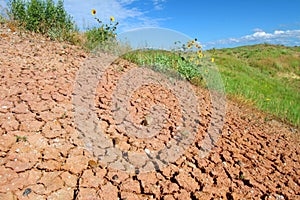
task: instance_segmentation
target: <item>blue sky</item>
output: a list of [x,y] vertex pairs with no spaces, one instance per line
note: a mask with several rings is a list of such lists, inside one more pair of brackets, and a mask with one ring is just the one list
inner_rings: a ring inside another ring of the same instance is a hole
[[[198,38],[199,42],[207,48],[217,47],[228,47],[267,42],[294,46],[295,45],[300,45],[300,0],[209,0],[205,1],[199,0],[118,0],[65,0],[65,8],[73,17],[80,28],[97,25],[91,14],[91,9],[97,9],[97,16],[102,20],[108,22],[110,16],[114,16],[117,21],[121,23],[118,27],[118,34],[128,31],[146,27],[151,27],[162,28],[166,30],[164,35],[155,41],[163,43],[163,39],[168,40],[168,38],[175,39],[170,35],[180,33],[191,38]],[[131,34],[133,35],[139,35],[139,33]],[[135,33],[131,31],[129,34]]]

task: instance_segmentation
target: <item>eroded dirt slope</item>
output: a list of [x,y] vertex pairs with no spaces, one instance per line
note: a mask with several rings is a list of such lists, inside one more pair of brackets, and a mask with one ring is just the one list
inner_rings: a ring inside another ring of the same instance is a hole
[[[1,72],[0,89],[0,199],[6,200],[17,199],[164,199],[300,199],[300,163],[299,130],[274,120],[269,120],[254,110],[228,100],[224,128],[216,146],[206,158],[201,158],[195,153],[200,147],[197,139],[181,158],[164,169],[147,173],[132,174],[108,168],[94,157],[91,152],[86,150],[75,129],[72,95],[76,73],[88,55],[78,48],[67,44],[50,41],[43,37],[9,32],[6,26],[0,28],[0,68]],[[146,149],[160,149],[171,136],[167,134],[149,141],[134,140],[116,130],[115,123],[110,114],[111,94],[114,87],[114,81],[104,81],[99,84],[97,97],[95,98],[98,116],[105,119],[102,125],[108,135],[120,149],[131,151]],[[146,102],[154,103],[161,99],[163,104],[170,105],[174,115],[170,115],[169,127],[176,126],[176,117],[180,116],[174,103],[172,94],[162,88],[146,87],[134,94],[131,100],[131,109],[136,121],[140,122],[150,106]],[[198,95],[201,119],[200,135],[207,130],[207,125],[210,119],[208,92],[194,88]],[[114,80],[130,65],[124,61],[115,64],[106,75]],[[141,102],[143,96],[147,98]]]

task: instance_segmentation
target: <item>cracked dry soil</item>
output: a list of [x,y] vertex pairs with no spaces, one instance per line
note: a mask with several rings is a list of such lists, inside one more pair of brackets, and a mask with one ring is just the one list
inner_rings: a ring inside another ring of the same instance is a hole
[[[64,200],[79,199],[85,200],[92,199],[125,199],[129,200],[138,199],[246,199],[300,199],[300,163],[299,130],[276,120],[266,120],[266,116],[249,107],[227,100],[227,111],[222,134],[213,150],[204,159],[195,154],[200,147],[201,134],[205,133],[210,119],[210,109],[207,91],[194,87],[199,102],[201,125],[199,129],[199,136],[180,158],[165,168],[147,173],[132,174],[108,168],[94,157],[92,153],[84,149],[83,143],[78,137],[75,127],[72,100],[72,93],[77,71],[88,55],[77,47],[48,40],[38,35],[13,33],[4,25],[0,26],[0,68],[1,72],[0,87],[0,196],[0,200],[27,199],[60,199]],[[95,99],[97,115],[104,120],[100,123],[107,135],[120,150],[137,151],[146,148],[153,150],[162,148],[170,136],[169,128],[162,129],[166,133],[141,142],[141,139],[131,138],[117,129],[110,110],[112,93],[115,79],[122,75],[123,70],[135,66],[125,61],[113,63],[98,87],[98,95]],[[142,88],[131,97],[129,109],[137,123],[147,123],[142,119],[149,110],[150,106],[158,101],[170,107],[169,120],[167,126],[175,128],[177,118],[181,116],[176,105],[176,99],[170,92],[156,86]]]

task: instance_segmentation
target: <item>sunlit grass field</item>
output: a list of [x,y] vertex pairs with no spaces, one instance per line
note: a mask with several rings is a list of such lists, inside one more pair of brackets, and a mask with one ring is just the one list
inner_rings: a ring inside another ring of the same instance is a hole
[[291,123],[299,127],[300,125],[300,47],[289,47],[274,45],[260,44],[262,45],[247,46],[228,49],[221,49],[216,51],[216,62],[223,79],[226,89],[226,91],[229,96],[236,97],[252,104],[256,107],[266,112],[274,115],[283,120]]
[[[142,66],[154,66],[160,70],[171,69],[177,71],[183,78],[200,87],[206,87],[207,82],[202,76],[211,72],[211,65],[217,66],[223,81],[227,96],[245,103],[252,105],[257,108],[295,126],[300,127],[300,47],[288,47],[277,45],[259,44],[261,45],[246,46],[234,48],[211,50],[203,53],[210,56],[202,57],[202,49],[191,52],[183,52],[156,50],[149,50],[131,51],[123,56],[123,58]],[[9,20],[0,15],[0,22],[9,24],[9,27],[14,27],[20,31],[33,31],[44,35],[54,40],[65,41],[81,46],[89,52],[100,45],[106,46],[104,49],[109,49],[107,41],[115,41],[118,22],[115,22],[114,17],[110,17],[110,23],[104,25],[101,20],[96,17],[96,10],[92,10],[91,13],[99,23],[99,27],[94,27],[83,33],[78,31],[75,23],[70,15],[65,11],[62,0],[58,0],[57,4],[51,0],[33,0],[29,1],[17,0],[10,0],[8,12]],[[193,53],[198,55],[200,62],[196,63],[190,59]],[[186,46],[197,44],[197,42],[193,41]]]

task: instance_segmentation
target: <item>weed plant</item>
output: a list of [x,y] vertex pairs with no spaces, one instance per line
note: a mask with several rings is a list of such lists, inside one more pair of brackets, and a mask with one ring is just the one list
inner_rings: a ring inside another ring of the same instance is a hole
[[[115,22],[115,18],[111,15],[109,24],[106,24],[102,22],[99,18],[95,17],[94,17],[97,22],[99,23],[99,27],[94,27],[86,31],[85,34],[86,39],[83,46],[89,50],[97,51],[100,50],[108,51],[112,50],[117,49],[116,45],[116,37],[117,35],[116,30],[119,23]],[[94,10],[91,11],[92,15],[96,15],[96,10],[92,9]]]

